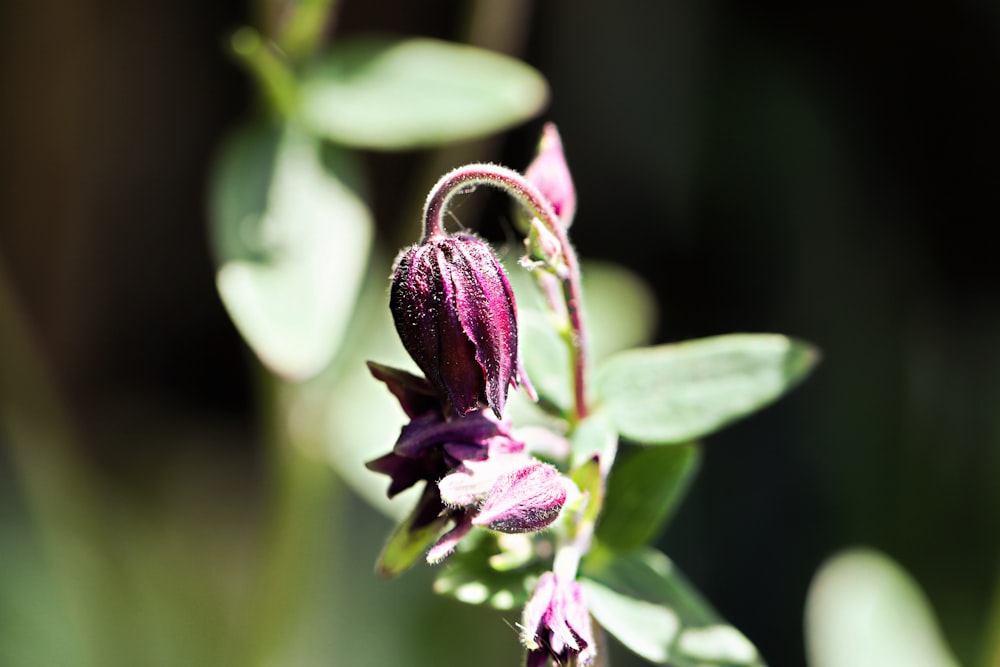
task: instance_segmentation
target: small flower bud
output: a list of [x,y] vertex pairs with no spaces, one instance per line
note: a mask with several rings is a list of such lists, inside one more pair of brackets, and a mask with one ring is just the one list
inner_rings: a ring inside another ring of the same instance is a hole
[[554,124],[548,123],[544,126],[542,136],[539,142],[537,155],[525,172],[525,177],[539,189],[552,206],[557,216],[564,227],[568,228],[572,223],[576,207],[576,193],[565,157],[560,136]]
[[525,242],[530,264],[547,267],[562,281],[568,276],[569,270],[565,262],[561,246],[558,240],[537,218],[533,218],[530,225],[530,229]]
[[589,614],[580,585],[576,581],[564,579],[550,571],[541,576],[524,610],[521,625],[521,639],[528,651],[526,664],[530,667],[541,667],[551,661],[555,664],[589,666],[595,662],[596,648]]
[[503,268],[486,243],[472,235],[458,234],[450,236],[437,236],[403,251],[397,260],[391,286],[390,305],[397,331],[404,346],[431,384],[460,416],[489,405],[498,416],[503,412],[509,384],[517,382],[517,326],[514,296]]
[[556,519],[566,500],[566,489],[557,470],[551,465],[535,461],[528,465],[508,471],[498,478],[477,514],[472,521],[473,525],[487,527],[498,532],[517,533],[538,531],[546,527]]

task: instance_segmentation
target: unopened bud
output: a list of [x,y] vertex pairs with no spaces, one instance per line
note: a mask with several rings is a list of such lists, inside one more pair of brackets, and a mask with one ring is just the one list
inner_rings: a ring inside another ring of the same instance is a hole
[[572,223],[576,207],[576,193],[565,157],[560,136],[554,123],[547,123],[543,129],[542,137],[539,142],[537,155],[525,172],[525,177],[540,190],[542,194],[550,203],[563,226],[568,228]]
[[514,382],[517,371],[517,327],[514,295],[503,268],[486,243],[472,235],[458,234],[450,236],[438,236],[404,250],[397,260],[391,285],[390,304],[397,331],[405,348],[440,395],[448,400],[458,415],[464,415],[488,404],[498,416],[502,413],[510,384]]
[[551,465],[536,461],[528,465],[512,470],[499,477],[477,514],[472,521],[473,525],[487,527],[498,532],[517,533],[538,531],[546,527],[556,519],[566,500],[566,490],[559,472]]

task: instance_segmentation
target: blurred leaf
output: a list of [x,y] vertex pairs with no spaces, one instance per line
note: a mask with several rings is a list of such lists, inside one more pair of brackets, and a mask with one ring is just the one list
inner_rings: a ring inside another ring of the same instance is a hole
[[699,446],[693,444],[670,447],[637,449],[628,456],[617,461],[610,475],[604,509],[596,534],[603,545],[618,551],[629,551],[648,544],[657,537],[682,500],[696,473],[701,459]]
[[517,261],[518,257],[512,253],[505,264],[506,271],[517,300],[519,352],[526,371],[539,397],[541,407],[555,414],[564,414],[573,403],[569,351],[565,340],[560,332],[560,324],[548,307],[531,272],[522,267]]
[[956,667],[957,663],[942,636],[929,603],[917,584],[899,565],[881,553],[865,549],[856,549],[836,556],[822,566],[814,579],[808,594],[805,618],[807,651],[811,667]]
[[623,266],[611,263],[588,261],[583,265],[583,286],[587,320],[590,326],[592,360],[600,361],[618,351],[649,343],[657,325],[657,304],[655,296],[649,286],[633,271]]
[[413,513],[397,526],[387,541],[377,561],[376,570],[380,576],[388,578],[395,577],[411,567],[420,559],[436,540],[448,522],[447,518],[438,518],[417,529],[411,529],[420,509],[419,505]]
[[254,28],[243,26],[232,33],[229,42],[231,53],[253,78],[263,100],[267,102],[270,110],[284,116],[290,115],[297,105],[297,82],[286,56],[272,41],[264,39]]
[[670,664],[676,667],[735,666],[763,667],[764,663],[753,644],[741,633],[722,619],[683,576],[666,556],[653,549],[645,549],[625,555],[614,555],[604,549],[598,549],[584,561],[582,584],[591,613],[602,626],[633,651],[657,664]]
[[548,91],[544,78],[532,67],[506,56],[468,46],[428,39],[347,38],[336,42],[329,52],[304,73],[301,88],[302,115],[305,123],[323,136],[348,146],[390,150],[425,147],[494,133],[537,115],[547,101]]
[[671,609],[618,593],[592,580],[583,579],[580,583],[584,589],[588,606],[592,614],[604,628],[635,653],[655,663],[664,664],[668,662],[672,645],[679,631],[680,625],[677,615]]
[[354,305],[367,260],[372,231],[370,212],[357,193],[357,168],[348,152],[322,144],[294,129],[258,124],[241,129],[222,146],[211,184],[212,237],[218,262],[217,285],[223,301],[241,334],[267,367],[288,380],[302,380],[315,374],[328,364],[337,350]]
[[568,349],[563,340],[553,326],[550,315],[532,308],[519,308],[518,323],[519,353],[532,384],[538,395],[541,405],[553,408],[552,412],[561,414],[565,413],[573,402],[571,386],[571,373]]
[[669,444],[686,442],[706,435],[774,401],[804,378],[817,362],[819,354],[811,345],[776,334],[733,334],[623,352],[615,355],[601,368],[596,380],[598,393],[615,426],[624,437],[646,444]]
[[[496,559],[503,554],[496,535],[482,530],[473,530],[461,543],[457,552],[447,559],[435,579],[434,591],[439,594],[449,596],[468,604],[485,604],[496,609],[507,610],[521,606],[525,603],[530,593],[525,581],[533,576],[540,575],[544,568],[540,560],[525,568],[495,568]],[[523,535],[512,537],[530,539]],[[528,550],[532,548],[529,541]]]
[[403,520],[419,499],[419,489],[415,486],[390,499],[386,495],[389,479],[366,468],[364,463],[390,451],[408,419],[397,401],[383,383],[373,378],[365,362],[369,360],[420,373],[400,343],[388,305],[387,277],[390,273],[391,257],[384,256],[375,248],[357,305],[351,317],[351,325],[334,363],[312,381],[297,386],[297,400],[291,411],[297,418],[298,428],[318,429],[313,436],[320,444],[313,454],[329,462],[345,482],[370,504],[384,514],[397,520]]

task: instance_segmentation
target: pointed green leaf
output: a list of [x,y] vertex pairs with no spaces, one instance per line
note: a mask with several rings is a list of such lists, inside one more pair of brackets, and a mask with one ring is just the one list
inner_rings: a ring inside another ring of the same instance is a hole
[[536,115],[548,100],[547,83],[535,69],[515,59],[482,49],[430,39],[395,40],[370,38],[341,39],[311,68],[305,71],[300,89],[303,121],[313,130],[334,141],[351,146],[387,150],[423,147],[483,136],[512,126]]
[[822,566],[811,585],[806,604],[806,641],[810,667],[957,667],[957,662],[945,642],[927,599],[915,581],[896,563],[881,553],[866,549],[857,549],[836,556]]
[[765,664],[753,644],[741,633],[721,618],[665,555],[653,549],[645,549],[625,555],[614,555],[600,548],[585,560],[581,582],[590,611],[600,624],[629,648],[652,662],[680,667],[761,667]]
[[697,471],[701,456],[699,447],[693,444],[671,447],[635,449],[629,456],[619,458],[610,475],[604,509],[596,534],[603,545],[618,551],[628,551],[647,545],[657,537],[683,498]]
[[671,444],[687,442],[704,436],[771,403],[803,379],[819,359],[818,351],[809,344],[775,334],[733,334],[622,352],[615,355],[601,368],[596,380],[598,393],[615,426],[624,437],[646,444]]
[[376,572],[381,576],[388,578],[395,577],[411,567],[420,559],[437,539],[448,522],[448,518],[439,518],[426,525],[416,529],[413,528],[414,519],[421,508],[418,507],[413,513],[397,526],[387,541],[378,559],[376,566]]
[[581,579],[588,606],[592,614],[604,628],[635,653],[654,663],[667,665],[673,644],[680,629],[680,621],[673,609],[619,593],[592,580]]
[[370,211],[357,193],[357,168],[349,154],[292,129],[259,124],[240,129],[222,146],[212,180],[210,212],[213,244],[218,263],[217,285],[224,304],[244,338],[266,366],[288,380],[301,380],[312,376],[328,364],[336,352],[350,318],[368,256],[372,230]]

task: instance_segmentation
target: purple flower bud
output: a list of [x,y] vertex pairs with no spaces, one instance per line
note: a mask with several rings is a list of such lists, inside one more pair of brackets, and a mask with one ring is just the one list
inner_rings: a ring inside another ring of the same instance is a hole
[[563,226],[568,228],[572,224],[576,206],[576,193],[565,157],[560,136],[554,124],[548,123],[544,126],[542,136],[539,142],[537,155],[525,172],[525,177],[536,186],[550,203]]
[[404,250],[397,259],[391,286],[390,303],[397,331],[404,346],[431,384],[459,415],[465,415],[487,404],[498,415],[502,414],[510,384],[515,383],[518,370],[516,309],[513,292],[501,265],[485,242],[471,235],[459,234],[450,236],[438,236]]
[[442,501],[447,505],[455,507],[477,507],[487,499],[501,477],[513,471],[538,462],[522,451],[511,455],[490,456],[481,460],[467,460],[439,481],[438,486]]
[[513,533],[531,532],[541,530],[553,522],[558,516],[566,500],[566,490],[559,472],[551,465],[533,460],[526,465],[509,470],[498,477],[476,515],[472,520],[472,525],[487,527],[498,532]]
[[543,667],[550,659],[557,665],[592,665],[596,657],[596,649],[589,612],[584,601],[581,587],[576,581],[563,579],[548,571],[539,580],[532,595],[524,609],[521,626],[521,640],[528,650],[527,667]]

